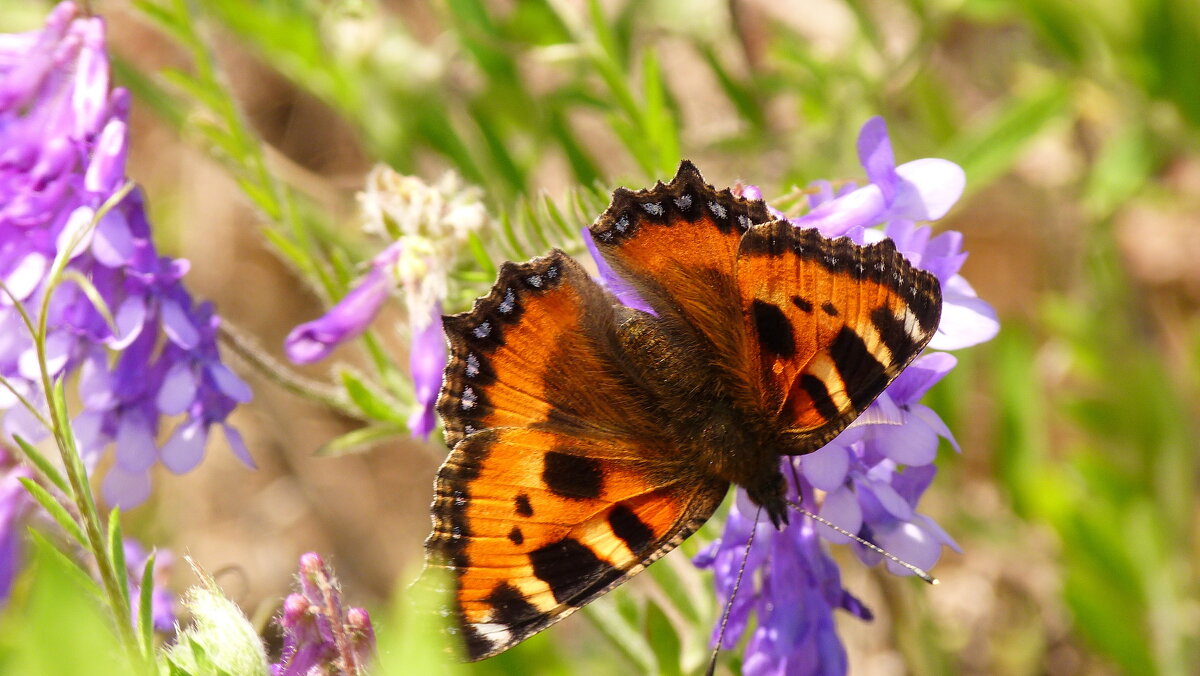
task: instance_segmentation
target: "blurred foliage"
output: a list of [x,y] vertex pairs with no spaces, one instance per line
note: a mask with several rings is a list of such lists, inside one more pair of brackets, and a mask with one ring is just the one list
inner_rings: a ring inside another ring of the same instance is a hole
[[[1023,589],[997,588],[1012,616],[993,618],[985,654],[972,656],[922,597],[902,589],[890,610],[902,651],[913,673],[1085,673],[1188,674],[1200,663],[1200,535],[1197,457],[1200,346],[1195,297],[1151,284],[1130,271],[1114,229],[1137,205],[1173,204],[1200,223],[1200,209],[1163,179],[1173,167],[1200,163],[1200,4],[1192,0],[922,0],[827,3],[840,22],[819,40],[799,5],[771,10],[765,2],[632,3],[450,0],[394,11],[367,1],[138,0],[138,9],[187,54],[189,68],[145,73],[125,63],[118,77],[148,107],[224,164],[263,217],[263,234],[328,302],[343,294],[370,249],[313,207],[304,186],[283,180],[227,87],[212,36],[225,35],[334,111],[357,131],[367,154],[409,174],[449,166],[485,189],[502,226],[499,235],[474,243],[450,299],[459,310],[491,283],[497,260],[536,254],[553,245],[580,248],[575,233],[599,211],[605,189],[669,177],[680,157],[699,157],[781,194],[812,179],[856,172],[851,138],[867,116],[884,115],[900,158],[939,156],[959,162],[968,174],[967,217],[1033,194],[1065,208],[1022,212],[1052,219],[988,239],[963,220],[969,250],[1023,236],[1007,248],[1035,258],[1032,291],[1002,303],[1004,330],[993,343],[961,355],[963,365],[932,392],[933,404],[958,434],[973,439],[961,458],[946,456],[934,492],[985,482],[1002,496],[1003,509],[979,516],[972,495],[959,495],[945,523],[966,546],[966,567],[977,545],[1015,550],[1003,579],[1021,578],[1025,537],[1048,531],[1051,585],[1068,614],[1064,633],[1050,635],[1053,611]],[[496,659],[468,667],[429,666],[450,673],[695,672],[702,669],[714,602],[694,570],[658,564],[634,590],[620,589],[588,614],[612,645],[584,645],[561,626]],[[344,404],[383,436],[403,433],[395,402],[412,402],[402,368],[369,333],[364,343],[374,374],[343,373]],[[68,575],[40,556],[31,591],[12,605],[90,641],[103,632],[79,602],[52,588]],[[399,673],[430,658],[432,641],[398,596],[395,607],[378,620],[383,673]],[[0,664],[32,664],[28,646],[50,640],[15,610],[7,614]],[[1068,157],[1052,184],[1038,183],[1047,146]],[[565,170],[578,189],[570,194],[541,195],[546,176]],[[721,123],[697,126],[694,97],[700,89]],[[990,292],[1007,293],[1007,268],[993,262]],[[1153,306],[1162,296],[1185,309],[1165,321]],[[38,592],[64,596],[51,605]],[[1074,658],[1056,662],[1064,645]]]

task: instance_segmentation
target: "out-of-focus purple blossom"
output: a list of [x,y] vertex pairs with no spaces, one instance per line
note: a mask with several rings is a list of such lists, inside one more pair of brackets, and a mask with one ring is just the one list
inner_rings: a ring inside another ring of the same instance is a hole
[[23,566],[22,552],[23,518],[34,502],[21,482],[21,479],[32,479],[32,474],[29,469],[17,461],[16,457],[6,449],[0,447],[0,604],[6,603],[16,576]]
[[[103,450],[112,443],[116,457],[101,486],[107,502],[129,508],[143,502],[150,492],[150,469],[159,462],[175,472],[187,472],[201,460],[211,426],[220,424],[239,458],[250,461],[239,435],[224,422],[236,404],[250,399],[249,388],[221,362],[216,343],[218,320],[209,304],[196,304],[181,283],[188,262],[159,256],[154,246],[141,195],[135,188],[116,204],[109,204],[126,183],[128,92],[110,88],[103,20],[79,15],[76,5],[66,1],[53,10],[41,31],[0,36],[0,278],[11,295],[0,296],[0,373],[27,399],[43,406],[37,355],[13,305],[13,298],[36,310],[46,291],[46,276],[56,256],[68,256],[67,268],[90,280],[115,316],[115,331],[74,283],[58,287],[48,307],[47,366],[52,377],[78,372],[82,409],[74,423],[85,464],[94,468]],[[8,394],[0,398],[6,433],[35,438],[45,433]],[[170,440],[160,448],[156,443],[163,416],[180,417]],[[104,205],[112,207],[91,227]]]
[[296,363],[311,363],[325,358],[336,346],[361,334],[375,318],[387,297],[393,284],[388,274],[389,268],[394,264],[401,251],[400,243],[395,243],[375,257],[366,275],[337,303],[318,319],[296,326],[285,339],[285,351],[289,359]]
[[[933,567],[945,545],[957,550],[956,542],[931,519],[915,511],[920,497],[936,474],[935,460],[940,438],[959,449],[948,428],[933,410],[919,403],[922,396],[957,364],[954,356],[944,353],[925,353],[910,365],[854,424],[822,448],[808,455],[781,459],[790,498],[818,511],[820,516],[922,569]],[[767,522],[754,523],[756,509],[741,488],[722,537],[696,557],[696,566],[713,569],[717,594],[722,603],[728,602],[752,528],[756,535],[745,566],[746,579],[733,602],[722,648],[737,645],[753,612],[759,618],[742,662],[746,674],[845,674],[848,660],[834,629],[833,610],[841,608],[863,619],[871,619],[869,610],[842,588],[837,567],[820,542],[851,543],[851,539],[806,518],[796,518],[778,532]],[[962,169],[943,159],[924,159],[896,166],[883,120],[875,117],[864,125],[857,148],[870,183],[862,188],[849,184],[836,193],[828,182],[815,183],[808,213],[792,221],[797,227],[816,228],[828,237],[846,236],[861,244],[889,238],[914,265],[933,273],[943,286],[942,320],[929,348],[956,349],[991,339],[999,328],[994,312],[958,273],[967,255],[961,251],[962,235],[951,230],[932,237],[931,227],[915,223],[942,217],[961,195],[964,186]],[[869,566],[880,562],[882,556],[854,542],[855,553]],[[909,575],[911,571],[889,560],[885,563],[894,574]],[[758,190],[748,185],[742,193],[752,197]]]
[[[151,613],[153,629],[164,633],[173,631],[176,623],[175,604],[175,596],[167,586],[169,573],[174,563],[174,556],[167,550],[157,550],[152,574]],[[124,554],[129,577],[129,585],[131,605],[135,609],[139,607],[141,590],[141,577],[149,555],[145,548],[137,541],[128,538],[124,539]]]
[[631,283],[620,277],[616,273],[600,253],[587,226],[581,230],[583,240],[596,266],[600,284],[614,294],[620,302],[626,306],[652,314],[656,314],[651,307],[638,293]]
[[441,302],[435,304],[431,315],[422,327],[414,325],[412,342],[410,348],[410,370],[418,406],[408,421],[408,427],[414,437],[428,438],[435,426],[434,407],[440,392],[443,374],[448,356],[445,337],[441,323]]
[[364,673],[374,646],[374,631],[367,612],[360,607],[344,608],[340,588],[331,570],[316,553],[307,553],[301,556],[299,574],[300,592],[291,594],[286,598],[278,621],[283,629],[283,648],[279,662],[271,665],[272,676],[317,676],[331,673],[355,675]]
[[389,295],[399,295],[407,310],[407,322],[411,337],[410,366],[416,404],[407,424],[412,436],[427,439],[436,424],[434,410],[447,358],[447,349],[441,323],[441,305],[447,294],[449,271],[471,236],[490,222],[478,188],[465,186],[455,174],[449,172],[433,185],[413,176],[403,176],[381,164],[371,171],[359,199],[364,215],[364,230],[392,241],[371,263],[370,269],[346,297],[318,319],[296,327],[287,338],[284,351],[294,363],[309,363],[325,358],[335,346],[360,334],[370,324]]

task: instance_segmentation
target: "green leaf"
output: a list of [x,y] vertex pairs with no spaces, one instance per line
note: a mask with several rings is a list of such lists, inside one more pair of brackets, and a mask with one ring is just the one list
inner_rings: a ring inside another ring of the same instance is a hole
[[120,589],[122,599],[129,600],[128,577],[123,542],[123,536],[120,521],[120,507],[115,507],[109,512],[107,539],[108,547],[108,556],[117,579],[117,583]]
[[401,414],[399,404],[393,401],[357,374],[348,369],[342,369],[339,374],[340,379],[351,401],[368,417],[375,420],[394,422],[403,425],[407,417]]
[[352,431],[335,438],[319,447],[315,455],[326,457],[344,455],[346,454],[364,452],[377,445],[409,432],[403,425],[381,424],[366,426]]
[[609,640],[610,644],[637,666],[637,672],[646,674],[659,673],[659,664],[653,647],[630,617],[622,613],[616,603],[603,601],[586,606],[584,614]]
[[32,584],[26,589],[19,589],[9,601],[0,620],[0,673],[34,676],[56,676],[62,674],[87,674],[91,676],[120,676],[138,673],[124,658],[125,654],[118,637],[113,632],[110,617],[102,610],[97,586],[77,565],[35,531],[31,531],[33,544],[28,574]]
[[80,526],[74,520],[65,507],[60,503],[43,487],[34,480],[22,477],[18,479],[30,495],[37,502],[51,515],[67,535],[77,542],[81,546],[87,549],[87,540]]
[[682,672],[680,661],[682,644],[679,635],[674,626],[658,604],[650,601],[647,605],[645,621],[645,634],[649,637],[648,642],[654,651],[659,668],[658,673],[667,676],[679,676]]
[[153,601],[154,580],[153,575],[157,552],[153,550],[147,558],[140,577],[140,581],[138,605],[138,625],[144,654],[152,655],[154,650]]
[[19,435],[13,435],[14,440],[27,459],[36,467],[41,474],[65,495],[69,498],[73,496],[73,492],[58,468],[54,465],[38,450]]

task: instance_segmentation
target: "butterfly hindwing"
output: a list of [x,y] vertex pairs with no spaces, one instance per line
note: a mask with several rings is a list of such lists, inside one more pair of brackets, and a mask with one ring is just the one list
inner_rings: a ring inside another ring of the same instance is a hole
[[434,530],[427,543],[430,566],[446,566],[455,578],[453,613],[470,661],[494,655],[565,617],[661,557],[698,528],[711,515],[727,491],[727,481],[697,479],[694,473],[665,468],[648,472],[646,459],[656,452],[622,441],[585,439],[540,429],[499,428],[473,434],[459,443],[439,473],[435,486]]
[[752,227],[742,238],[738,255],[738,282],[743,310],[758,359],[764,399],[798,447],[790,452],[807,452],[819,448],[852,422],[925,347],[939,324],[941,301],[940,288],[935,276],[913,267],[895,248],[890,239],[861,247],[846,238],[829,239],[810,229],[799,229],[784,220]]

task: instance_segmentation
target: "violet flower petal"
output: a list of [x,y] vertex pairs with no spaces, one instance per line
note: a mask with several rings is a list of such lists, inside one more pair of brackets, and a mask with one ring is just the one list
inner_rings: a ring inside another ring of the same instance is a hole
[[320,318],[297,326],[290,332],[285,341],[285,353],[292,362],[301,364],[312,363],[325,358],[336,346],[361,334],[375,317],[387,296],[389,282],[382,270],[373,267],[357,286]]
[[205,426],[198,420],[189,420],[178,425],[173,432],[171,436],[159,452],[161,462],[167,469],[176,474],[184,474],[196,467],[203,458],[207,437]]

